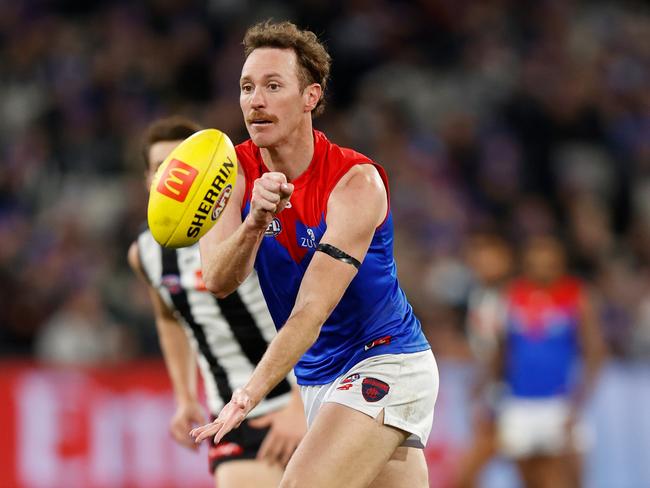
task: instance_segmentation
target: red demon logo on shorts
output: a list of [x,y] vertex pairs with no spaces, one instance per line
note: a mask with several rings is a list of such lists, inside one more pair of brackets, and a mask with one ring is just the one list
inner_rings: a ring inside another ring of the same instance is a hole
[[362,382],[362,393],[365,400],[369,402],[376,402],[380,400],[388,393],[390,388],[388,384],[375,378],[369,377],[365,377]]

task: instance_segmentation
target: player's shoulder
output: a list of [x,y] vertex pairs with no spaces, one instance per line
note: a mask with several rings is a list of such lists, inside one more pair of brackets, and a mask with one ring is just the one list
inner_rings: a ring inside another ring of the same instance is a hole
[[575,302],[577,300],[586,292],[584,283],[578,276],[566,275],[559,279],[556,288],[556,294],[562,299]]
[[235,146],[235,151],[237,156],[239,172],[244,178],[247,183],[259,177],[261,173],[261,157],[259,148],[255,145],[251,139],[247,139],[247,140]]
[[259,148],[255,145],[251,139],[247,139],[247,140],[235,146],[235,150],[239,164],[245,168],[249,167],[256,164],[259,158],[260,153]]
[[355,192],[367,192],[380,194],[383,196],[386,192],[380,175],[376,167],[371,164],[355,164],[348,169],[340,178],[335,188],[335,191],[345,190]]
[[526,299],[524,298],[530,294],[534,287],[534,286],[527,278],[523,277],[518,277],[511,280],[507,285],[505,289],[505,296],[514,301]]
[[373,162],[369,157],[351,148],[339,145],[329,140],[326,135],[322,132],[314,130],[315,145],[317,150],[326,151],[328,159],[332,160],[333,159],[343,163],[355,164],[361,162]]
[[128,249],[127,254],[127,261],[131,269],[135,271],[141,271],[142,267],[140,259],[138,245],[138,240],[132,242]]
[[323,181],[329,181],[331,185],[340,188],[348,186],[351,183],[355,185],[359,185],[371,187],[377,184],[381,187],[381,180],[383,177],[378,165],[367,156],[353,149],[341,146],[329,141],[323,132],[314,131],[316,151],[320,151],[327,158],[327,163],[321,172],[325,173],[322,178]]
[[149,229],[142,230],[137,238],[129,245],[127,253],[127,261],[131,269],[138,275],[139,275],[148,281],[147,274],[145,268],[145,263],[142,257],[147,251],[149,237],[153,243],[157,245]]
[[148,226],[144,225],[140,229],[138,234],[136,238],[133,242],[133,244],[140,248],[160,247],[160,246],[153,236]]
[[235,150],[238,158],[242,157],[245,158],[254,158],[254,156],[257,151],[257,145],[256,147],[250,138],[240,143],[235,146]]
[[140,232],[129,248],[128,253],[128,262],[132,269],[145,270],[151,266],[151,261],[159,258],[156,257],[160,255],[162,247],[155,239],[149,228],[144,225],[140,230]]

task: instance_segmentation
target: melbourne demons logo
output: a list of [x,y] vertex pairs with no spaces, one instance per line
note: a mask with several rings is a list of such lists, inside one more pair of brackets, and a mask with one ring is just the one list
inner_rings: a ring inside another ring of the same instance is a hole
[[390,388],[388,384],[375,378],[369,377],[365,377],[362,382],[362,394],[365,400],[369,402],[376,402],[382,399],[388,393]]
[[187,164],[179,160],[173,159],[162,174],[156,189],[160,193],[179,202],[184,202],[193,183],[199,171]]

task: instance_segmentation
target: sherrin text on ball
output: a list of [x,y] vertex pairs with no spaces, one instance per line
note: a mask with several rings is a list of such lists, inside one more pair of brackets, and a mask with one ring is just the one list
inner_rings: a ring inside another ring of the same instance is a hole
[[228,136],[216,129],[205,129],[194,134],[185,140],[172,151],[158,169],[151,185],[148,208],[148,223],[153,236],[161,245],[172,248],[185,247],[195,244],[216,222],[227,204],[236,181],[237,171],[237,160],[234,147]]

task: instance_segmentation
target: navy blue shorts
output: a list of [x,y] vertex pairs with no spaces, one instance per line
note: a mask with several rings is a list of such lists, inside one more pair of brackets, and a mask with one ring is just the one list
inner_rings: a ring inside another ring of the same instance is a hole
[[[238,428],[230,432],[216,445],[214,443],[214,436],[210,436],[210,445],[208,453],[209,465],[210,472],[214,473],[217,467],[222,463],[230,461],[239,460],[255,459],[261,445],[269,430],[269,427],[261,428],[254,428],[250,426],[248,418]],[[214,417],[210,419],[213,421]]]

